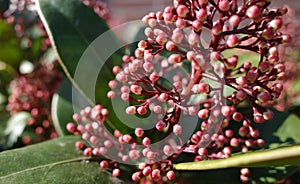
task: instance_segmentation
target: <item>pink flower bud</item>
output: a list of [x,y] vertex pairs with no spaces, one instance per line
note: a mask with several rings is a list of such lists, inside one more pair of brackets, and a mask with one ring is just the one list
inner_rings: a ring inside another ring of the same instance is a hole
[[157,113],[157,114],[161,113],[162,109],[162,107],[158,105],[157,105],[153,107],[153,112]]
[[269,92],[262,92],[258,94],[257,97],[258,100],[263,103],[268,102],[271,98],[271,96]]
[[179,16],[185,18],[189,12],[189,9],[184,5],[179,5],[176,9],[176,11],[178,15]]
[[247,84],[247,80],[246,77],[241,76],[241,77],[236,78],[235,81],[238,85],[243,86]]
[[143,65],[144,70],[148,73],[152,72],[154,68],[152,63],[148,62],[145,62]]
[[122,94],[121,95],[121,99],[124,101],[128,101],[130,95],[128,93],[124,93]]
[[282,26],[282,20],[279,18],[277,18],[268,23],[269,26],[275,30],[280,29]]
[[247,168],[242,168],[240,171],[241,175],[248,176],[250,176],[250,170]]
[[126,108],[126,113],[130,115],[136,114],[136,107],[134,106],[130,106]]
[[251,68],[246,75],[246,77],[248,80],[249,81],[253,83],[257,79],[258,75],[258,73],[257,68]]
[[282,40],[282,43],[290,43],[292,39],[290,35],[285,34],[281,36]]
[[167,101],[169,96],[168,95],[167,93],[163,93],[159,95],[161,96],[158,97],[158,100],[162,102],[166,102]]
[[168,59],[169,63],[181,63],[182,62],[182,58],[180,54],[172,54],[171,57],[170,55]]
[[221,111],[223,115],[223,116],[228,117],[233,114],[235,110],[233,110],[231,106],[223,106],[221,109]]
[[170,181],[175,179],[175,175],[174,171],[168,171],[166,175],[168,179],[169,181],[170,179]]
[[116,79],[120,82],[125,82],[129,79],[127,79],[127,75],[123,72],[121,72],[116,75]]
[[263,116],[264,120],[269,120],[273,119],[274,115],[274,114],[271,110],[267,110],[267,111],[263,113]]
[[145,115],[147,112],[147,108],[145,106],[141,106],[137,108],[137,110],[138,114],[143,115]]
[[115,97],[116,95],[117,94],[113,91],[109,91],[107,94],[107,97],[111,99]]
[[210,56],[210,60],[212,61],[216,61],[220,60],[221,56],[220,58],[220,53],[216,51],[212,51],[214,52],[211,52]]
[[178,136],[180,136],[182,133],[182,127],[180,125],[176,124],[177,125],[174,125],[173,129],[173,133]]
[[236,28],[239,24],[241,21],[241,17],[237,15],[232,15],[229,20],[229,24],[234,28]]
[[131,85],[130,88],[131,92],[137,95],[141,95],[142,89],[142,87],[138,85]]
[[208,84],[204,83],[199,83],[201,84],[195,84],[192,89],[193,92],[196,93],[209,93],[210,91],[210,86]]
[[202,22],[198,20],[196,20],[192,22],[192,26],[195,32],[199,32],[202,28]]
[[228,69],[234,69],[237,65],[238,61],[238,57],[239,56],[235,55],[234,56],[227,58],[226,63]]
[[114,170],[113,168],[112,175],[112,176],[116,177],[120,176],[120,170],[116,168]]
[[152,72],[150,76],[149,77],[149,78],[153,83],[157,81],[159,78],[159,74],[158,76],[157,72]]
[[147,41],[143,40],[138,43],[138,48],[141,50],[145,50],[148,46],[148,45]]
[[200,11],[196,11],[196,16],[197,20],[201,21],[201,22],[205,21],[207,17],[207,13],[206,9],[202,8],[200,9],[198,10]]
[[144,130],[141,128],[136,128],[135,131],[135,135],[140,138],[143,137],[144,133]]
[[219,22],[215,22],[213,25],[212,30],[211,30],[214,35],[218,35],[222,33],[222,26],[220,22],[218,21]]
[[259,123],[263,123],[265,121],[262,115],[263,114],[257,113],[253,115],[253,118],[254,122]]
[[66,129],[71,133],[73,133],[76,129],[76,128],[75,124],[70,122],[70,124],[69,122],[66,126]]
[[123,136],[122,135],[122,140],[127,143],[129,143],[132,139],[132,137],[130,135],[126,134]]
[[262,31],[262,36],[265,40],[269,40],[273,39],[274,35],[274,31],[270,28],[267,28]]
[[170,156],[174,153],[172,147],[170,145],[166,145],[163,147],[163,151],[165,155]]
[[100,162],[100,167],[101,169],[105,169],[108,168],[109,164],[106,160],[104,160]]
[[201,156],[206,156],[208,152],[206,148],[199,148],[198,150],[198,154]]
[[233,120],[239,122],[241,122],[243,119],[243,115],[239,112],[235,112],[232,116]]
[[198,2],[200,5],[201,6],[207,5],[208,4],[208,0],[198,0]]
[[255,138],[255,139],[259,137],[260,133],[259,134],[259,130],[252,130],[254,131],[250,131],[250,133],[251,137]]
[[92,154],[92,148],[88,148],[84,149],[84,153],[83,151],[84,156],[91,156]]
[[237,46],[239,44],[239,40],[237,36],[234,34],[232,36],[231,34],[228,38],[226,42],[227,46],[231,48]]
[[250,6],[246,11],[246,14],[249,18],[254,19],[255,19],[261,16],[261,8],[256,5],[254,5]]
[[199,109],[198,116],[199,118],[204,119],[208,118],[209,114],[210,111],[207,109],[201,109],[200,111]]
[[238,147],[240,142],[239,141],[237,138],[232,138],[230,141],[230,145],[233,147]]
[[270,71],[271,67],[270,63],[267,61],[262,62],[260,63],[258,69],[259,67],[260,72],[265,73],[269,71]]
[[184,19],[180,18],[176,20],[176,27],[181,29],[185,28],[187,24],[186,23]]
[[166,126],[166,125],[163,121],[159,121],[156,125],[156,129],[159,131],[163,131]]
[[154,169],[151,174],[151,177],[154,179],[156,179],[160,177],[160,170],[158,169]]
[[262,147],[265,145],[265,141],[262,139],[258,139],[256,142],[257,146]]
[[148,166],[144,168],[142,172],[144,176],[147,176],[151,174],[152,170],[150,166]]
[[140,180],[141,179],[140,176],[140,172],[136,172],[132,174],[132,180],[136,182]]
[[173,43],[175,42],[169,41],[166,43],[166,49],[170,51],[173,51],[176,47],[177,46]]
[[136,49],[134,53],[136,58],[142,58],[144,56],[144,52],[142,50],[138,49]]
[[145,146],[149,146],[151,142],[150,138],[146,137],[142,140],[143,145]]
[[164,44],[168,41],[166,36],[164,34],[160,34],[155,38],[157,39],[155,39],[158,44],[161,45],[166,45]]
[[248,128],[247,128],[243,126],[242,127],[241,126],[238,132],[238,134],[242,137],[248,136],[247,135],[249,131]]
[[228,0],[221,0],[219,3],[219,9],[224,12],[228,11],[230,9],[230,5]]
[[140,156],[140,152],[137,150],[130,150],[129,153],[129,157],[132,159],[138,159]]

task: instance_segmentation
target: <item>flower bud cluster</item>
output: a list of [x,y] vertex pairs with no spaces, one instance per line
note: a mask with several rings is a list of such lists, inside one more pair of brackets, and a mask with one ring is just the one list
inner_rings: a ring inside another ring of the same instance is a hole
[[[119,157],[125,162],[131,159],[143,158],[142,165],[137,172],[131,176],[135,182],[149,177],[156,181],[161,181],[165,178],[174,179],[174,173],[172,169],[172,162],[183,152],[193,153],[195,161],[225,158],[238,151],[246,152],[250,149],[264,147],[264,140],[260,138],[259,131],[253,127],[253,123],[261,123],[271,120],[275,114],[265,106],[279,98],[283,87],[279,81],[284,79],[285,75],[284,65],[279,59],[278,46],[291,40],[290,36],[281,32],[282,22],[282,17],[288,10],[284,8],[278,9],[268,9],[270,2],[265,0],[250,0],[239,3],[232,0],[174,0],[174,7],[167,7],[161,12],[151,12],[141,20],[148,26],[144,32],[147,39],[139,42],[133,56],[125,55],[122,59],[122,66],[116,66],[112,69],[115,79],[110,81],[108,85],[111,89],[107,94],[108,98],[116,101],[121,100],[129,105],[123,111],[128,115],[139,117],[145,117],[154,114],[152,134],[160,133],[166,137],[170,134],[174,135],[174,141],[168,139],[160,150],[153,151],[149,147],[155,140],[149,135],[149,131],[142,128],[135,128],[134,135],[115,131],[116,144],[130,143],[132,147],[125,149],[129,154],[118,152]],[[82,125],[80,117],[76,115],[78,124],[77,129],[84,139],[97,146],[91,148],[100,150],[103,146],[94,136],[108,137],[98,127],[106,120],[100,118],[99,123],[94,126],[92,124]],[[184,127],[200,123],[187,141],[183,141]],[[247,54],[251,52],[257,55],[257,61],[240,61],[241,53]],[[89,114],[92,109],[90,108],[81,114],[82,118],[95,123]],[[243,103],[248,103],[251,107],[248,111],[240,112],[236,109]],[[235,132],[229,128],[229,123],[234,121],[240,123],[239,130]],[[196,121],[181,122],[182,116],[196,117]],[[162,151],[165,159],[159,161],[155,159]],[[233,89],[234,92],[229,94],[224,92],[225,87]],[[143,149],[136,149],[135,145],[143,145]],[[107,154],[102,148],[101,154]],[[235,54],[228,55],[228,50]],[[243,171],[242,176],[249,176]],[[84,151],[90,154],[94,151]],[[97,127],[96,131],[91,127]]]
[[[127,164],[134,163],[138,163],[138,171],[132,174],[132,181],[137,181],[144,177],[150,178],[155,181],[174,180],[175,178],[174,172],[171,168],[171,161],[166,158],[174,153],[171,145],[166,145],[162,148],[156,150],[150,147],[151,139],[144,135],[144,130],[140,128],[136,128],[133,134],[122,134],[118,129],[111,133],[104,127],[109,113],[107,109],[100,105],[96,105],[94,108],[86,107],[85,109],[81,110],[79,114],[74,114],[73,118],[77,123],[77,125],[71,122],[67,124],[66,128],[70,132],[81,136],[88,144],[87,145],[80,141],[75,143],[75,147],[84,151],[83,152],[84,156],[91,156],[96,157],[101,155],[106,157],[108,159],[101,160],[99,164],[101,169],[112,169],[112,175],[116,177],[120,176],[120,170],[117,163],[121,162]],[[161,154],[165,160],[157,161]]]
[[[10,87],[11,91],[6,108],[11,114],[15,114],[18,112],[25,111],[31,113],[31,118],[27,121],[28,126],[34,129],[35,133],[39,138],[38,142],[39,141],[46,140],[51,138],[55,138],[57,135],[53,126],[51,116],[51,97],[55,92],[59,85],[62,79],[63,75],[61,72],[58,72],[55,66],[55,63],[48,63],[44,62],[38,64],[35,68],[32,73],[21,75],[17,78],[11,82]],[[32,143],[31,138],[25,136],[22,141],[27,144]]]

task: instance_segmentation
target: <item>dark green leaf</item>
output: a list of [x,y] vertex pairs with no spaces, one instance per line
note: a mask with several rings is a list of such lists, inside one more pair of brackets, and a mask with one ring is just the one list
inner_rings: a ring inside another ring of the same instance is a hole
[[[70,134],[66,129],[66,124],[73,121],[72,117],[76,108],[76,104],[72,102],[72,89],[73,85],[72,84],[68,79],[69,78],[65,78],[61,84],[61,85],[56,94],[54,94],[52,100],[51,111],[53,122],[54,125],[57,132],[60,136],[62,136]],[[77,93],[77,97],[79,97],[80,93],[78,91]],[[74,87],[73,90],[77,90]]]
[[10,0],[0,0],[0,14],[6,11],[7,10],[8,10],[10,2]]
[[1,77],[0,84],[0,93],[2,93],[4,95],[8,96],[8,94],[7,89],[9,84],[12,79],[13,81],[13,79],[16,74],[15,70],[8,64],[2,61],[0,61],[0,79]]
[[51,184],[76,183],[121,183],[121,181],[115,178],[112,178],[107,172],[99,170],[99,165],[95,162],[87,163],[88,157],[80,157],[81,153],[75,150],[74,143],[80,138],[73,136],[65,136],[67,137],[60,138],[42,143],[18,149],[7,151],[0,153],[0,160],[1,164],[0,171],[0,184],[15,183],[21,184],[30,183],[47,183]]
[[[109,90],[108,83],[113,77],[111,70],[114,65],[120,65],[121,61],[121,57],[119,54],[112,52],[117,48],[121,48],[120,43],[115,37],[112,31],[106,32],[109,28],[105,22],[92,10],[84,5],[78,0],[70,0],[66,1],[54,0],[37,0],[38,4],[39,14],[42,18],[44,24],[51,39],[52,44],[54,47],[59,58],[59,61],[67,76],[80,93],[85,97],[85,101],[78,105],[78,108],[81,109],[88,105],[94,105],[95,103],[99,103],[108,108],[110,113],[107,119],[107,123],[110,127],[119,129],[126,132],[129,128],[120,122],[111,106],[110,100],[106,98],[106,94]],[[101,37],[101,43],[93,42],[96,38],[104,33],[105,35]],[[110,58],[102,58],[107,55]]]

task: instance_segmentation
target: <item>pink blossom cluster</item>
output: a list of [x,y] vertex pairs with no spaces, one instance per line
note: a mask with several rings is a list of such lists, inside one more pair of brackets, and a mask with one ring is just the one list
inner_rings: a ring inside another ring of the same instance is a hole
[[[175,179],[174,171],[172,165],[180,154],[187,152],[193,155],[194,161],[228,158],[234,152],[240,151],[245,152],[253,148],[263,147],[265,143],[258,130],[253,127],[253,123],[262,123],[273,119],[274,114],[266,106],[280,97],[283,86],[280,81],[285,78],[285,65],[279,60],[278,46],[291,41],[291,36],[280,31],[282,24],[282,16],[287,13],[287,8],[269,9],[270,1],[266,0],[173,0],[174,7],[166,7],[164,11],[148,13],[142,20],[148,26],[144,31],[147,39],[139,42],[133,56],[125,55],[122,59],[122,66],[114,66],[112,71],[116,78],[108,83],[110,90],[106,96],[116,102],[122,102],[127,104],[124,113],[128,116],[143,118],[151,117],[152,129],[143,128],[143,123],[133,128],[131,132],[120,133],[123,130],[114,130],[113,137],[105,128],[109,115],[109,111],[100,105],[92,108],[88,107],[73,116],[78,126],[71,123],[66,126],[68,130],[82,136],[89,144],[77,143],[77,148],[83,149],[86,156],[92,156],[105,155],[110,161],[105,160],[99,163],[101,168],[113,168],[113,176],[119,176],[120,171],[117,167],[119,159],[124,163],[129,163],[134,159],[137,164],[137,170],[132,176],[133,181],[147,180],[157,182],[165,182]],[[247,54],[251,52],[257,55],[258,61],[240,61],[241,53]],[[241,181],[248,181],[249,173],[247,169],[242,169]],[[154,135],[158,135],[163,140],[159,147],[152,147],[157,141]],[[236,133],[229,126],[231,122],[240,124]],[[185,141],[187,127],[196,127]],[[240,112],[239,107],[244,104],[250,105],[249,110]],[[225,51],[230,51],[235,54],[228,55]],[[229,88],[232,92],[225,92]]]

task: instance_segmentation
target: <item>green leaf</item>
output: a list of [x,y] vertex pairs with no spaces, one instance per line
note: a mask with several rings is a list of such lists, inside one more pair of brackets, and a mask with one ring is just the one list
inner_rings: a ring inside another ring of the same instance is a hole
[[15,183],[21,184],[30,183],[47,183],[52,184],[75,183],[121,183],[121,181],[115,178],[113,178],[105,171],[99,170],[99,165],[95,162],[87,163],[88,157],[80,157],[80,153],[74,149],[74,144],[80,138],[73,136],[68,136],[18,149],[7,151],[0,153],[0,160],[1,164],[0,171],[0,184]]
[[184,163],[174,164],[174,168],[178,170],[204,170],[217,169],[235,167],[264,167],[275,166],[296,165],[300,165],[300,145],[295,145],[291,146],[287,146],[274,149],[266,150],[261,150],[239,154],[225,159],[196,162]]
[[18,70],[22,57],[22,51],[20,47],[20,41],[11,25],[10,25],[6,23],[2,20],[0,20],[0,60],[5,62],[7,63],[17,70]]
[[0,14],[6,11],[7,10],[8,10],[10,4],[10,0],[0,0]]
[[[54,126],[57,132],[60,136],[68,135],[70,134],[66,129],[67,122],[68,123],[73,121],[72,115],[73,117],[74,112],[76,109],[76,104],[72,103],[72,96],[69,94],[72,94],[72,89],[73,85],[72,84],[68,79],[69,78],[64,78],[59,89],[58,89],[57,93],[53,95],[52,99],[51,112],[52,117]],[[78,94],[77,97],[81,94],[77,91]],[[73,88],[73,90],[77,90],[75,89]]]
[[[59,61],[67,76],[80,93],[85,97],[85,101],[77,107],[81,109],[89,105],[93,106],[96,102],[108,108],[110,113],[106,123],[113,129],[117,128],[122,131],[126,132],[130,129],[126,125],[122,124],[116,115],[110,101],[106,96],[107,92],[109,91],[108,82],[114,78],[112,74],[111,70],[114,65],[120,65],[122,61],[119,52],[110,54],[113,49],[121,48],[120,43],[116,38],[112,31],[106,32],[109,28],[105,22],[92,10],[84,5],[78,0],[70,0],[66,1],[56,0],[36,0],[38,7],[38,11],[49,35],[53,46],[58,56]],[[106,34],[102,38],[102,43],[106,43],[104,45],[95,43],[89,50],[85,51],[97,37],[104,33]],[[110,55],[108,59],[101,57],[105,55]],[[73,78],[77,76],[76,80]]]
[[0,79],[1,77],[0,84],[0,93],[4,94],[4,95],[8,96],[8,94],[7,89],[9,84],[12,79],[13,81],[13,79],[16,74],[15,70],[8,64],[2,61],[0,61]]
[[31,117],[30,113],[26,112],[20,112],[14,115],[8,120],[6,129],[4,131],[5,141],[5,145],[6,147],[10,147],[14,145],[13,144],[17,142],[18,139],[22,134],[27,124],[27,120]]

